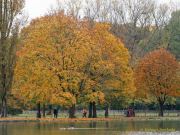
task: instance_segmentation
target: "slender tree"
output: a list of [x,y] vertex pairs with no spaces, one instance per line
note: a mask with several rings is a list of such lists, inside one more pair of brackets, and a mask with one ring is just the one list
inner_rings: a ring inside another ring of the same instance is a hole
[[10,91],[12,82],[14,65],[15,63],[15,49],[17,38],[18,28],[15,22],[15,19],[17,16],[21,11],[24,5],[24,0],[0,0],[0,90],[1,110],[1,117],[6,117],[7,115],[7,98],[9,91]]

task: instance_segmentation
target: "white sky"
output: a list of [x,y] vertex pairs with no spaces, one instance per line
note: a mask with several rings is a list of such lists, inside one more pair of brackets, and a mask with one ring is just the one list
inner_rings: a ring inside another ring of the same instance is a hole
[[[28,14],[29,18],[30,19],[42,16],[43,15],[46,13],[47,13],[48,9],[51,9],[49,8],[56,5],[56,0],[26,0],[25,12]],[[156,1],[161,3],[162,2],[169,2],[171,1],[176,2],[180,2],[180,0],[156,0]]]
[[30,19],[44,15],[46,12],[47,14],[48,9],[50,9],[50,7],[55,5],[56,4],[56,0],[25,0],[26,2],[25,8],[25,12],[28,14]]

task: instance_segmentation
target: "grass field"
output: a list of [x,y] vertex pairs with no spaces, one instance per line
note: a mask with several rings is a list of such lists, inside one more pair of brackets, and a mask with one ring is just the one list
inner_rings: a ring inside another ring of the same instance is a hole
[[124,112],[123,110],[110,110],[109,113],[109,118],[104,118],[104,111],[102,110],[98,110],[97,112],[98,118],[94,119],[90,118],[82,118],[82,112],[80,111],[76,111],[76,119],[69,119],[68,116],[68,112],[66,111],[60,111],[58,115],[58,119],[54,119],[53,116],[54,115],[46,115],[46,118],[37,119],[36,116],[36,111],[25,111],[21,114],[15,115],[9,115],[8,118],[2,119],[4,118],[0,118],[0,122],[7,121],[7,122],[19,121],[90,121],[92,120],[99,121],[120,120],[124,121],[131,120],[180,120],[180,112],[176,110],[177,111],[164,111],[164,117],[158,117],[158,112],[156,111],[147,111],[137,110],[135,111],[136,117],[133,117],[129,118],[125,117]]
[[[135,113],[136,117],[158,117],[158,111],[149,111],[139,110],[135,110]],[[112,118],[116,118],[124,116],[124,111],[122,110],[110,110],[109,113],[109,117]],[[36,117],[36,111],[25,111],[21,114],[19,114],[14,117],[24,117],[31,118]],[[180,116],[180,111],[176,110],[171,111],[167,110],[164,111],[164,116],[167,117],[176,117]],[[60,118],[68,118],[68,111],[59,111],[58,116]],[[98,117],[103,118],[104,116],[104,110],[98,110],[97,113]],[[76,117],[78,118],[82,118],[82,111],[78,110],[76,112]],[[52,118],[53,118],[53,115],[48,115],[45,117]]]

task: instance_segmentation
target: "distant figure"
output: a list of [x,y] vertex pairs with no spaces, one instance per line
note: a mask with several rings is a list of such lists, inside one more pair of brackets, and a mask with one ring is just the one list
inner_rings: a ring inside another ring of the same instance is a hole
[[127,112],[127,117],[130,117],[130,109],[128,107]]
[[83,111],[83,119],[85,117],[86,119],[87,115],[87,110],[85,109],[83,109],[82,113]]
[[57,118],[58,116],[58,110],[56,109],[55,108],[53,114],[54,112],[54,118]]
[[135,112],[133,108],[132,111],[132,117],[135,117]]
[[135,117],[135,114],[134,109],[128,108],[126,116],[129,117]]

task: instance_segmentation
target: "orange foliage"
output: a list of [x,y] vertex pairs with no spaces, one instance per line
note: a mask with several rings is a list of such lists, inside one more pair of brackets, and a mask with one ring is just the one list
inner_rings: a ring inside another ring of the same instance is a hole
[[26,101],[32,100],[32,101],[36,102],[56,104],[60,104],[68,107],[75,103],[82,97],[86,99],[86,101],[93,101],[103,103],[105,95],[105,89],[110,91],[114,89],[124,91],[124,93],[134,93],[133,76],[133,72],[129,65],[129,55],[128,51],[124,46],[121,41],[114,36],[109,31],[110,28],[108,24],[99,23],[95,23],[95,26],[91,30],[87,26],[87,21],[79,22],[68,16],[66,16],[62,13],[60,13],[33,20],[29,26],[22,30],[21,37],[22,40],[17,53],[18,57],[13,88],[13,94]]
[[136,69],[135,74],[137,91],[139,96],[146,98],[148,98],[148,96],[151,96],[156,98],[158,102],[164,103],[166,100],[168,96],[176,96],[176,97],[180,96],[180,83],[179,72],[180,70],[179,65],[174,56],[164,49],[160,49],[152,52],[146,55],[139,63]]

